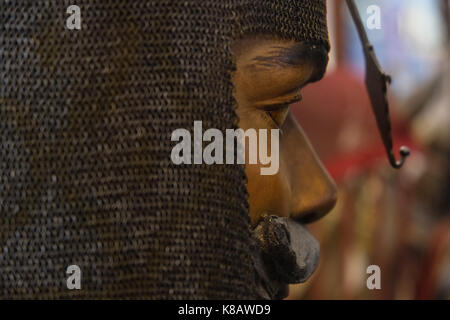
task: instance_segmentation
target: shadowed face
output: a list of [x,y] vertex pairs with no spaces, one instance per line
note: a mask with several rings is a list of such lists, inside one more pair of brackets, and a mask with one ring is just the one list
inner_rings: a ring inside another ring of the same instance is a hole
[[[279,171],[273,175],[261,175],[261,164],[248,164],[248,151],[246,161],[247,187],[249,194],[250,214],[252,225],[256,226],[264,216],[276,216],[289,218],[289,221],[302,224],[314,221],[322,217],[332,209],[336,203],[337,191],[335,184],[321,163],[300,126],[290,114],[290,105],[301,100],[301,90],[309,83],[321,79],[325,71],[328,60],[328,52],[320,46],[309,45],[293,41],[280,40],[266,37],[252,37],[237,41],[233,48],[237,69],[233,76],[240,129],[280,129],[279,144]],[[307,279],[317,265],[317,259],[310,259],[311,271],[305,272]],[[297,256],[303,254],[294,248]],[[278,297],[286,295],[279,292]]]
[[251,220],[255,224],[263,214],[272,214],[284,217],[290,217],[301,222],[311,222],[317,220],[331,210],[335,205],[337,193],[336,186],[321,163],[300,126],[290,114],[290,105],[301,100],[301,89],[311,82],[319,80],[323,76],[328,60],[328,55],[325,49],[319,46],[313,46],[291,41],[255,37],[238,41],[234,47],[237,69],[233,77],[235,88],[235,96],[238,106],[239,126],[243,129],[280,129],[279,152],[280,163],[278,173],[274,175],[260,175],[260,164],[246,164]]

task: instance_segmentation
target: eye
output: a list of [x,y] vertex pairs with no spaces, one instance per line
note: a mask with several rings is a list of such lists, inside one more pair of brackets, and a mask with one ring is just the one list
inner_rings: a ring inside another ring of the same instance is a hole
[[276,107],[272,105],[269,109],[265,108],[265,112],[270,118],[270,119],[274,124],[277,128],[281,129],[284,123],[289,111],[289,104],[285,104],[287,105],[281,105]]
[[302,100],[301,94],[298,91],[297,94],[292,98],[284,101],[286,102],[272,104],[263,106],[262,108],[267,116],[270,120],[277,128],[281,129],[289,112],[289,106],[294,103],[298,102]]

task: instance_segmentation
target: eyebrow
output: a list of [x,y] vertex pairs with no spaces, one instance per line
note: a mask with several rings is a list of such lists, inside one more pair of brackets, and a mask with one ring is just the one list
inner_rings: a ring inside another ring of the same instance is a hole
[[262,68],[279,67],[299,67],[304,64],[312,62],[316,70],[310,80],[312,82],[320,80],[323,76],[326,70],[326,67],[328,63],[328,52],[323,45],[306,44],[300,43],[287,47],[275,46],[271,47],[271,54],[262,56],[258,56],[252,59],[253,66]]

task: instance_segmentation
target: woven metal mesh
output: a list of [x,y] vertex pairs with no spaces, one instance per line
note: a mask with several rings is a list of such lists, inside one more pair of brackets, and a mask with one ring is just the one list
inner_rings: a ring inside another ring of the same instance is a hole
[[[254,1],[122,1],[118,0],[98,1],[79,0],[75,3],[81,8],[82,30],[66,30],[67,8],[74,1],[20,0],[0,0],[0,298],[213,298],[220,299],[255,298],[254,273],[249,251],[248,208],[244,168],[238,165],[173,165],[170,159],[172,131],[178,128],[192,129],[194,120],[202,120],[204,126],[223,130],[237,126],[232,93],[231,73],[234,67],[230,47],[235,37],[250,33],[273,33],[288,38],[327,43],[323,1],[258,1],[258,9],[250,5]],[[82,269],[82,290],[68,290],[66,286],[66,268],[74,263]]]

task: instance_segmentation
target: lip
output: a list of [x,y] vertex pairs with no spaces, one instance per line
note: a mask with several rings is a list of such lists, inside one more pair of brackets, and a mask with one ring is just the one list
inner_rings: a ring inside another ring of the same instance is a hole
[[287,227],[290,234],[291,248],[296,253],[296,261],[298,270],[295,271],[296,276],[292,279],[296,282],[288,282],[291,283],[302,283],[308,280],[317,267],[320,255],[320,246],[318,242],[305,226],[301,223],[290,218],[286,218]]
[[312,235],[304,225],[290,218],[274,216],[265,216],[255,228],[253,234],[260,252],[261,260],[255,259],[256,269],[262,280],[264,288],[268,296],[272,299],[277,299],[284,298],[288,293],[287,284],[303,283],[310,277],[317,267],[320,253],[320,248],[318,242]]

